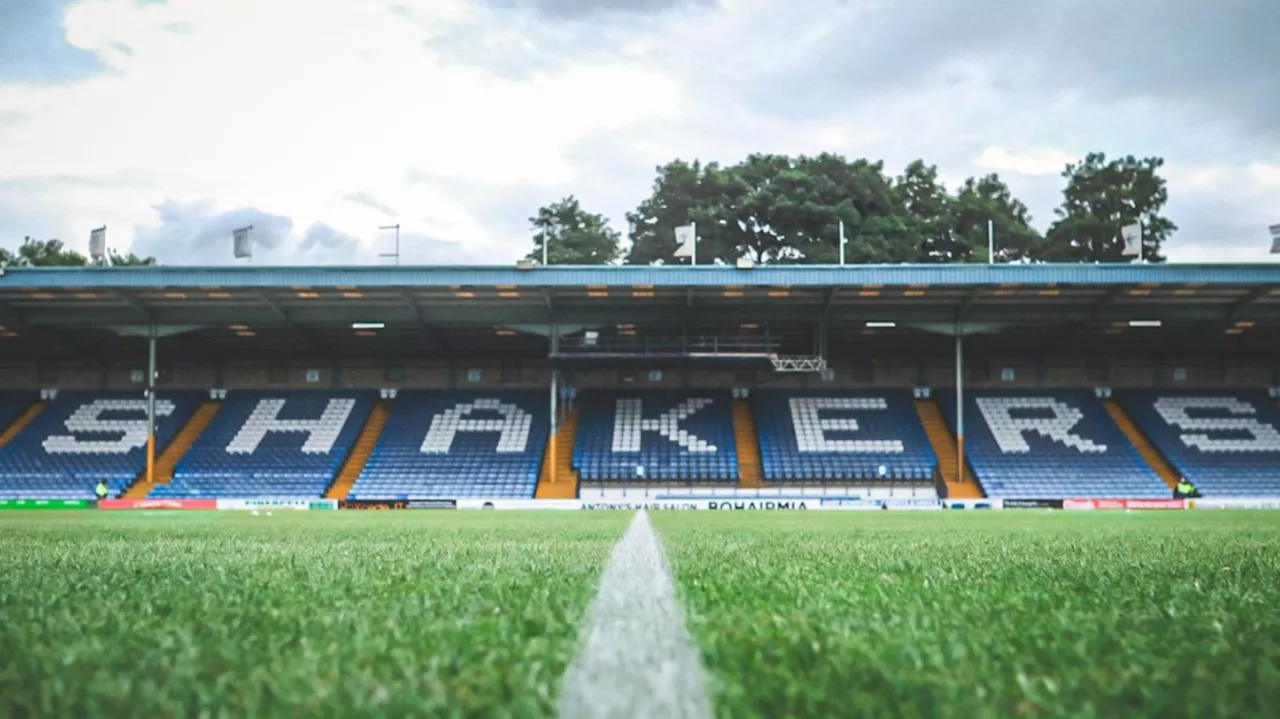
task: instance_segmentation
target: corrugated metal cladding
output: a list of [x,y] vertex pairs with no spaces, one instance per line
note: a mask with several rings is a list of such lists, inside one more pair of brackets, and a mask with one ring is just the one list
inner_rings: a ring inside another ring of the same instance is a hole
[[1013,284],[1038,285],[1127,285],[1144,283],[1257,285],[1280,284],[1280,263],[1239,265],[974,265],[810,266],[760,266],[747,271],[725,266],[673,267],[637,266],[557,266],[524,271],[509,267],[263,267],[51,268],[7,268],[0,280],[0,288],[77,287],[270,287],[512,285],[557,287],[595,285],[627,286],[646,285],[673,287],[739,285],[763,286],[784,285],[818,287],[874,285],[896,286],[911,285],[959,286]]

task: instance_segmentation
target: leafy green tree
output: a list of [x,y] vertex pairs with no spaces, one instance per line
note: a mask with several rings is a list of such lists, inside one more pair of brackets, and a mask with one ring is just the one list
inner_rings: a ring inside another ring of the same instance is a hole
[[951,211],[954,246],[952,253],[954,261],[987,260],[988,220],[992,221],[994,228],[996,261],[1004,263],[1034,259],[1043,252],[1043,238],[1031,225],[1032,218],[1026,205],[1014,198],[1008,186],[995,173],[979,178],[968,178],[955,195]]
[[716,163],[703,164],[696,160],[690,163],[678,159],[656,169],[657,174],[650,196],[641,202],[635,211],[627,213],[631,244],[625,261],[630,264],[678,263],[685,260],[675,258],[677,245],[674,234],[675,228],[692,222],[696,223],[699,237],[697,251],[699,263],[708,263],[727,253],[720,248],[729,220],[727,206],[730,176]]
[[629,216],[632,244],[628,263],[676,262],[674,229],[693,221],[697,226],[699,239],[698,262],[732,262],[745,255],[760,263],[833,263],[838,260],[838,225],[843,219],[850,242],[847,251],[849,261],[890,261],[891,248],[903,238],[906,228],[893,216],[894,200],[880,163],[849,161],[839,155],[825,154],[793,158],[777,155],[756,154],[731,167],[678,160],[660,168],[651,194]]
[[926,165],[923,160],[916,160],[909,165],[893,184],[893,193],[902,217],[901,221],[904,233],[898,251],[903,252],[914,246],[915,254],[914,261],[929,263],[968,261],[972,256],[972,248],[955,236],[953,214],[955,203],[938,177],[936,166]]
[[1057,219],[1049,230],[1043,252],[1036,259],[1055,262],[1125,262],[1134,259],[1123,254],[1122,227],[1137,222],[1142,223],[1143,257],[1146,261],[1161,262],[1165,259],[1160,253],[1162,246],[1178,227],[1160,214],[1168,198],[1166,182],[1159,174],[1164,159],[1152,157],[1139,160],[1131,155],[1109,161],[1103,153],[1090,153],[1081,162],[1069,165],[1062,174],[1067,181],[1062,205],[1056,210]]
[[[57,266],[87,266],[91,260],[85,255],[66,247],[64,243],[58,239],[40,240],[27,236],[15,252],[0,247],[0,263],[15,266],[42,267]],[[156,265],[156,260],[152,257],[140,257],[132,253],[122,254],[113,250],[108,250],[111,266],[141,266]]]
[[108,253],[110,266],[115,267],[144,266],[153,266],[157,264],[155,257],[141,257],[131,252],[127,254],[108,249]]
[[529,218],[531,228],[535,233],[533,239],[534,249],[526,258],[541,261],[544,243],[547,243],[547,259],[549,264],[594,265],[607,264],[616,261],[620,254],[620,234],[608,226],[608,220],[601,215],[586,212],[576,197],[571,195],[561,200],[540,208],[536,216]]

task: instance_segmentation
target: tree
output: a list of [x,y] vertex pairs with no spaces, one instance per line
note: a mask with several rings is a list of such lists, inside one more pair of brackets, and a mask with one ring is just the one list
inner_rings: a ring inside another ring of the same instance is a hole
[[142,257],[131,253],[123,254],[109,248],[108,253],[110,266],[115,267],[140,266],[153,266],[158,263],[154,257]]
[[1123,254],[1124,244],[1121,238],[1121,227],[1141,221],[1143,259],[1161,263],[1165,258],[1159,253],[1163,244],[1178,227],[1160,214],[1168,198],[1165,180],[1157,173],[1164,163],[1162,158],[1150,157],[1139,160],[1131,155],[1108,161],[1104,153],[1090,153],[1081,162],[1067,166],[1062,175],[1067,179],[1063,203],[1056,211],[1058,218],[1048,232],[1044,250],[1037,259],[1058,262],[1124,262],[1132,259]]
[[992,221],[994,228],[996,261],[1005,263],[1036,258],[1043,252],[1043,238],[1031,225],[1032,218],[1026,205],[1014,198],[1008,186],[994,173],[978,179],[968,178],[954,197],[951,214],[954,241],[953,258],[987,260],[988,221]]
[[561,200],[540,208],[536,216],[529,218],[531,229],[535,231],[533,239],[534,249],[526,258],[541,261],[543,254],[543,246],[546,242],[548,264],[597,265],[614,262],[620,255],[620,234],[608,226],[608,220],[601,215],[589,213],[582,208],[577,198],[571,195]]
[[[49,266],[85,266],[90,264],[90,258],[76,251],[67,248],[63,242],[57,239],[39,240],[27,236],[15,252],[0,247],[0,264],[34,267]],[[153,257],[140,257],[132,253],[124,254],[109,249],[109,259],[112,266],[144,266],[157,264]]]
[[697,225],[699,240],[697,249],[699,262],[707,263],[726,253],[720,249],[722,224],[727,224],[727,189],[725,185],[729,179],[724,170],[715,163],[704,165],[697,161],[690,163],[678,159],[656,169],[657,175],[649,198],[642,201],[634,212],[627,213],[631,246],[625,261],[630,264],[674,263],[677,246],[674,235],[675,228],[693,222]]
[[698,226],[698,262],[732,262],[745,255],[760,263],[833,263],[838,260],[838,226],[843,219],[850,241],[847,252],[850,262],[897,261],[892,250],[905,236],[905,228],[894,214],[894,200],[881,164],[863,160],[849,161],[838,155],[825,153],[814,157],[756,154],[731,167],[676,160],[660,168],[651,194],[629,216],[632,245],[627,261],[633,263],[675,262],[675,227],[693,222]]
[[953,215],[956,203],[939,180],[936,166],[927,165],[921,160],[915,160],[893,184],[893,194],[902,213],[902,225],[904,232],[899,249],[904,251],[914,245],[916,255],[912,260],[920,262],[947,262],[966,261],[971,258],[973,248],[956,236]]

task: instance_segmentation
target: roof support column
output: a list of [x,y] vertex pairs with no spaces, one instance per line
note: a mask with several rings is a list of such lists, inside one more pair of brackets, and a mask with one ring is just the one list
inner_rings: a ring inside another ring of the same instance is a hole
[[[547,476],[550,484],[556,483],[558,479],[556,476],[557,460],[558,431],[559,371],[555,364],[555,360],[551,358],[550,396],[549,400],[550,418],[550,431],[547,457],[543,460],[547,463]],[[550,325],[550,337],[551,353],[553,357],[559,353],[559,324],[553,321]]]
[[148,356],[147,401],[148,431],[147,442],[147,463],[146,476],[149,487],[153,487],[155,482],[156,428],[155,413],[155,383],[157,371],[157,326],[153,323],[149,326],[148,339]]
[[828,315],[824,314],[819,321],[818,330],[818,347],[817,356],[825,360],[828,358],[829,336],[829,319]]
[[955,368],[957,417],[956,428],[957,463],[957,481],[963,483],[965,462],[964,453],[964,422],[963,361],[963,334],[961,322],[957,321],[955,336]]

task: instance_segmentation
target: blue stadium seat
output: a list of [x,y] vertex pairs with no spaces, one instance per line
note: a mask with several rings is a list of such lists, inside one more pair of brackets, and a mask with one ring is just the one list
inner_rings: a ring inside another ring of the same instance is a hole
[[[965,393],[966,455],[988,496],[1018,498],[1169,498],[1170,490],[1141,457],[1090,390],[980,390]],[[956,423],[956,406],[953,395],[942,395],[941,403],[954,431]]]
[[1249,390],[1197,391],[1142,390],[1117,393],[1130,415],[1173,468],[1188,479],[1207,497],[1261,497],[1280,496],[1280,409],[1265,391]]
[[754,414],[758,431],[765,481],[813,483],[868,480],[879,481],[930,481],[937,460],[915,410],[910,392],[902,390],[853,391],[828,390],[757,390],[752,395]]
[[637,466],[644,467],[645,482],[737,482],[738,466],[732,416],[732,396],[727,390],[702,392],[643,391],[625,392],[587,391],[579,396],[580,418],[573,460],[583,482],[625,482],[637,479]]
[[322,496],[345,461],[377,397],[373,391],[300,391],[231,391],[211,423],[178,464],[171,483],[156,486],[148,496],[152,498],[301,498]]
[[550,429],[545,392],[501,390],[489,391],[400,391],[379,442],[348,497],[354,499],[505,498],[533,498],[541,464]]
[[[6,446],[0,449],[0,498],[92,499],[98,481],[106,481],[112,496],[117,496],[145,470],[147,438],[147,402],[140,392],[103,392],[61,391],[43,411]],[[158,392],[157,397],[157,451],[161,451],[192,415],[199,403],[200,395],[196,392]]]

